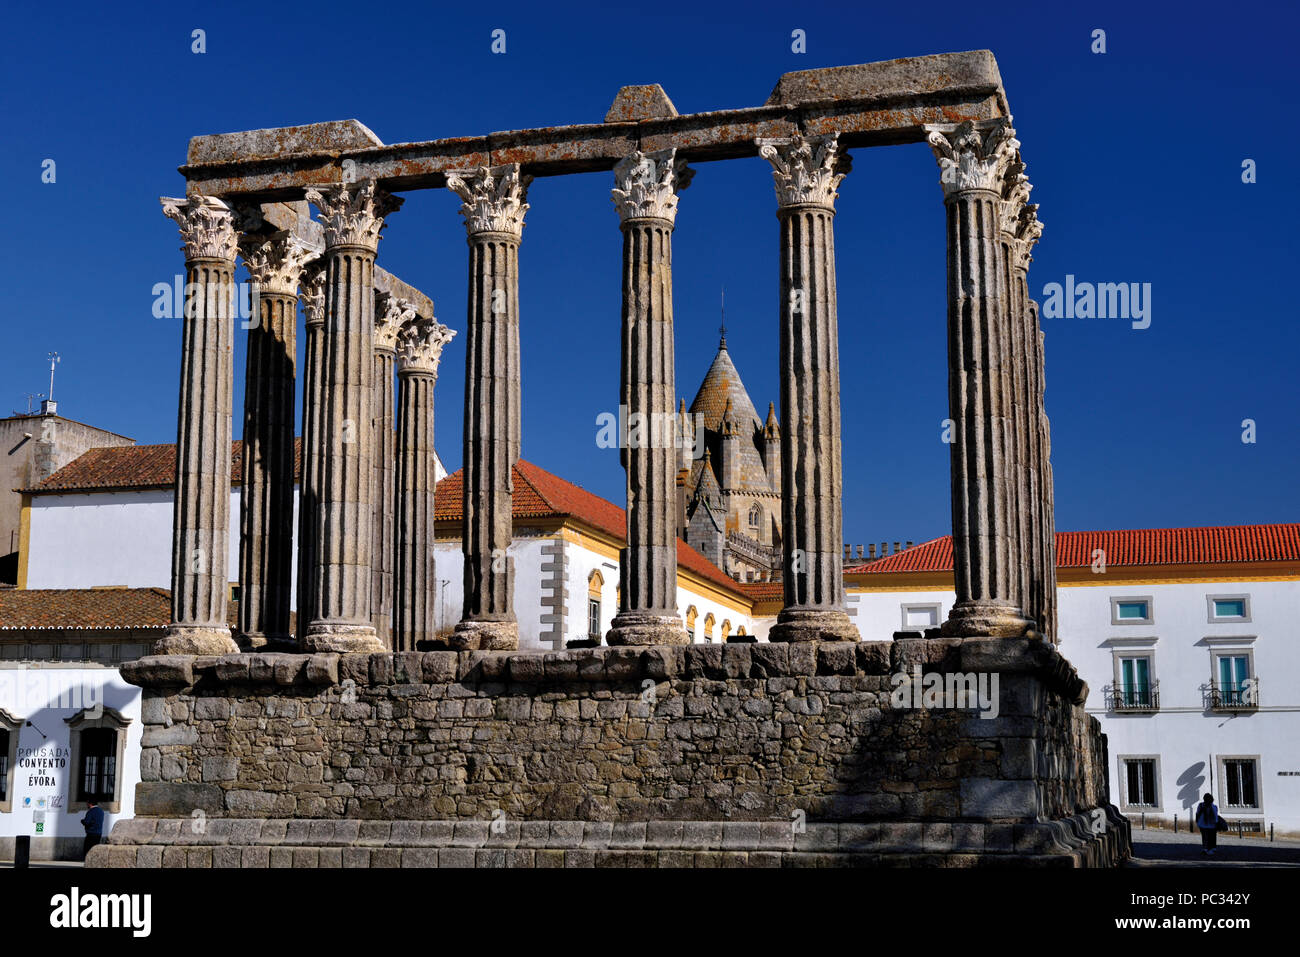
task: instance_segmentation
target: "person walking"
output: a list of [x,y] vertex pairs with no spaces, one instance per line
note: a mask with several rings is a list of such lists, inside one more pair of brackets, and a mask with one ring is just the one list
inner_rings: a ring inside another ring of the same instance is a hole
[[87,803],[87,812],[81,821],[86,832],[83,848],[83,861],[92,848],[102,842],[104,813],[95,800],[91,799]]
[[1207,855],[1213,855],[1216,849],[1219,820],[1218,810],[1210,793],[1206,793],[1197,808],[1195,820],[1201,836],[1202,846],[1202,854]]

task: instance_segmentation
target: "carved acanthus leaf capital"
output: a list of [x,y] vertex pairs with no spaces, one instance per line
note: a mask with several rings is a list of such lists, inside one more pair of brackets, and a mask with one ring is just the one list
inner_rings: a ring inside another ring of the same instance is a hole
[[376,293],[374,344],[375,351],[396,352],[404,326],[418,317],[415,305],[408,300],[382,293]]
[[349,245],[361,246],[376,252],[381,231],[386,224],[385,217],[400,208],[404,200],[379,188],[374,180],[367,180],[359,184],[341,184],[320,189],[309,188],[305,192],[305,198],[320,210],[318,218],[323,227],[326,248]]
[[806,137],[799,135],[785,139],[756,139],[760,155],[773,166],[773,175],[779,207],[810,204],[833,208],[838,186],[851,168],[850,156],[838,146],[838,132],[822,136]]
[[525,214],[529,207],[525,196],[533,177],[522,175],[518,163],[502,166],[448,172],[446,179],[447,186],[464,201],[460,211],[464,217],[469,235],[485,232],[506,233],[517,239],[521,237]]
[[398,341],[398,372],[421,373],[436,376],[443,347],[455,337],[456,332],[434,319],[415,316],[403,324]]
[[1018,153],[1008,165],[1002,179],[1002,200],[999,212],[999,223],[1002,234],[1014,236],[1022,211],[1027,203],[1032,186],[1025,172],[1025,166]]
[[988,190],[1001,194],[1004,175],[1015,158],[1019,145],[1009,118],[1003,118],[990,123],[977,125],[969,121],[954,125],[926,125],[927,138],[941,170],[941,184],[946,198],[969,190]]
[[1022,271],[1026,271],[1032,259],[1032,249],[1042,235],[1043,223],[1037,219],[1038,204],[1025,204],[1021,209],[1014,229],[1012,242],[1013,266]]
[[240,239],[239,247],[252,282],[258,285],[262,292],[285,295],[296,295],[302,274],[308,263],[317,257],[318,253],[287,231],[278,231],[272,234],[244,234]]
[[676,148],[646,153],[634,152],[617,163],[614,168],[616,186],[612,191],[612,199],[622,221],[639,218],[656,218],[674,222],[678,203],[678,193],[687,187],[695,171],[688,168],[684,159],[678,159]]
[[307,326],[323,326],[325,319],[325,288],[327,277],[327,271],[317,260],[315,265],[308,268],[302,280],[302,290],[300,298],[302,302]]
[[219,259],[234,262],[238,249],[237,236],[231,208],[222,200],[208,196],[194,196],[183,198],[160,197],[164,214],[177,222],[184,243],[182,247],[187,261],[199,259]]

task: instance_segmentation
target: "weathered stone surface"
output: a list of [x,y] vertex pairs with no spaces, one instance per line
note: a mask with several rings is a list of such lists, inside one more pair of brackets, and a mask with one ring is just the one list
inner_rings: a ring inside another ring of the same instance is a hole
[[188,817],[196,810],[213,815],[223,810],[223,791],[219,786],[208,784],[192,784],[169,782],[142,782],[136,786],[135,803],[136,814],[142,817]]
[[628,122],[679,116],[678,112],[660,84],[650,84],[637,86],[626,86],[620,89],[605,117],[605,123]]
[[143,687],[160,688],[170,686],[187,686],[193,683],[193,657],[188,655],[158,655],[145,657],[122,664],[120,672],[125,681]]

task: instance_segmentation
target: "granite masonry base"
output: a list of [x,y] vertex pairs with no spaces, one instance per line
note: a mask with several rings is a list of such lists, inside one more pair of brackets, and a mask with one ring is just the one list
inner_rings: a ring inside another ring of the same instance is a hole
[[845,611],[838,609],[815,609],[783,608],[778,615],[777,621],[770,630],[769,642],[791,642],[860,641],[859,631]]
[[690,644],[691,640],[680,617],[637,612],[617,614],[611,622],[611,628],[606,637],[607,644],[611,646],[648,646],[659,645],[682,646]]
[[235,654],[218,657],[156,656],[123,665],[123,677],[143,687],[141,780],[136,793],[136,819],[120,821],[87,861],[90,866],[962,866],[985,865],[1112,866],[1129,857],[1130,826],[1106,800],[1100,724],[1081,707],[1088,689],[1054,646],[1040,641],[907,637],[888,642],[817,642],[598,648],[553,652],[417,652],[370,654]]
[[513,620],[463,620],[456,625],[447,639],[447,644],[457,651],[510,651],[518,648],[518,622]]

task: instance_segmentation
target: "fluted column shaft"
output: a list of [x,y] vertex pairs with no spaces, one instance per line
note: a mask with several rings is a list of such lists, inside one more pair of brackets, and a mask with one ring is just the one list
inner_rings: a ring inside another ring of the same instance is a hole
[[396,452],[396,515],[394,651],[413,651],[436,639],[435,605],[438,593],[435,557],[435,499],[436,477],[434,434],[434,392],[441,349],[455,334],[437,322],[416,320],[406,327],[398,365],[399,397]]
[[304,288],[303,300],[305,319],[304,374],[299,492],[297,582],[297,637],[300,648],[307,649],[307,629],[315,615],[316,532],[320,497],[320,447],[321,356],[324,331],[326,270],[318,262]]
[[249,331],[247,344],[242,463],[239,628],[243,648],[289,644],[293,565],[294,433],[297,295],[262,292],[259,298],[259,323]]
[[312,622],[308,625],[307,646],[312,651],[355,652],[383,650],[372,619],[375,431],[374,424],[374,262],[383,216],[392,207],[370,182],[358,188],[337,187],[326,196],[310,190],[307,197],[321,209],[325,235],[325,323],[316,401],[319,420],[319,504],[315,518],[316,551]]
[[675,149],[649,154],[637,153],[616,165],[613,197],[620,214],[623,239],[622,332],[620,388],[621,413],[627,418],[629,440],[622,454],[626,477],[626,547],[620,551],[620,608],[606,639],[610,645],[684,644],[690,642],[677,609],[677,539],[674,525],[678,452],[675,446],[675,366],[671,266],[671,241],[677,206],[676,192],[689,181],[690,171],[676,160]]
[[394,383],[396,356],[394,343],[377,327],[374,352],[375,412],[375,430],[376,434],[373,500],[374,504],[374,542],[372,590],[372,604],[374,623],[378,637],[387,645],[391,645],[392,635],[393,598],[394,496],[396,437],[394,426]]
[[966,123],[950,132],[935,130],[929,136],[944,172],[948,249],[948,333],[950,417],[954,425],[950,453],[956,602],[944,627],[946,633],[965,636],[1011,636],[1024,634],[1031,624],[1022,613],[1020,566],[1027,560],[1019,532],[1015,422],[1014,324],[1007,301],[1005,264],[999,236],[1000,181],[1016,145],[1010,126],[999,125],[986,132]]
[[229,503],[231,491],[231,430],[233,375],[234,269],[237,246],[231,211],[223,202],[207,197],[163,200],[164,213],[178,222],[185,243],[187,280],[183,327],[176,455],[171,590],[172,620],[165,635],[153,648],[155,654],[222,654],[238,651],[227,622],[229,525]]
[[774,165],[780,227],[780,271],[781,451],[783,607],[769,635],[769,641],[859,640],[858,630],[847,617],[843,584],[841,423],[837,309],[833,223],[835,190],[848,169],[848,157],[839,149],[837,135],[761,142],[760,153]]
[[518,253],[526,204],[522,201],[528,184],[515,166],[448,174],[448,185],[462,197],[469,249],[469,280],[463,444],[462,541],[464,564],[462,621],[455,628],[450,642],[459,649],[517,649],[518,625],[514,609],[514,561],[509,551],[513,535],[513,469],[521,453],[521,397],[519,339]]
[[1036,364],[1038,373],[1036,395],[1040,428],[1038,434],[1038,468],[1041,479],[1039,494],[1041,521],[1039,529],[1042,570],[1042,628],[1052,642],[1059,643],[1056,538],[1054,515],[1054,481],[1051,460],[1050,422],[1045,409],[1045,362],[1044,335],[1039,326],[1037,304],[1030,298],[1028,302],[1034,333],[1034,340],[1037,344]]

